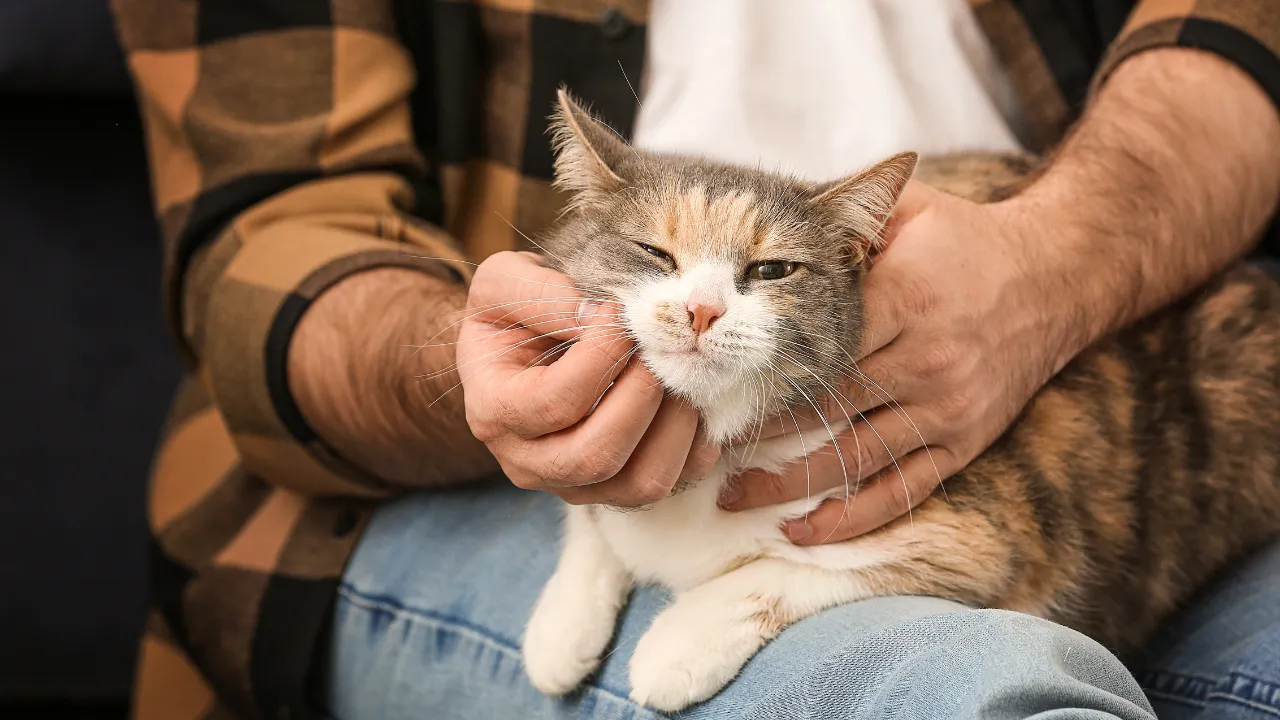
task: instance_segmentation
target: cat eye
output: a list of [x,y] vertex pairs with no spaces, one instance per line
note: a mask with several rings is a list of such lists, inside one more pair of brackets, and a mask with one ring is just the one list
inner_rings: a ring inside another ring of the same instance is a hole
[[768,261],[766,262],[758,263],[750,267],[748,271],[748,277],[752,279],[765,280],[776,280],[784,278],[792,274],[799,265],[796,263],[785,261]]
[[647,253],[665,262],[670,263],[674,266],[676,261],[666,252],[647,244],[637,242],[636,244]]

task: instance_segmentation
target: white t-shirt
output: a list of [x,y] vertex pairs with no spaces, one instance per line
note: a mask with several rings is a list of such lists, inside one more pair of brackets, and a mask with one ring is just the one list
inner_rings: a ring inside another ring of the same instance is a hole
[[814,181],[835,179],[899,151],[911,149],[926,154],[963,150],[1017,150],[1025,133],[1018,100],[965,0],[652,0],[645,74],[635,134],[636,145],[645,149],[701,155],[718,160],[796,174]]

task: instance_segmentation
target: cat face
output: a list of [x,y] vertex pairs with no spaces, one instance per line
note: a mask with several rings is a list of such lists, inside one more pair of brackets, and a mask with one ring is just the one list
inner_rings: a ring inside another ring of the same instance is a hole
[[556,126],[557,184],[572,195],[566,215],[543,240],[549,263],[569,275],[587,295],[620,300],[624,325],[637,344],[639,356],[668,390],[682,396],[701,410],[708,433],[719,442],[742,434],[756,423],[781,415],[841,385],[852,364],[860,334],[861,306],[857,290],[864,261],[915,165],[915,154],[902,154],[843,181],[816,186],[777,176],[689,158],[645,154],[631,148],[562,93]]

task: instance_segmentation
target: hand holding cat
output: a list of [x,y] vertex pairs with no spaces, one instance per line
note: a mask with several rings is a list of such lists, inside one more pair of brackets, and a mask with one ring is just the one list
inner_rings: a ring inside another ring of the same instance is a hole
[[[1064,326],[1081,309],[1046,290],[1059,285],[1050,279],[1055,264],[1038,258],[1042,251],[1016,202],[979,205],[914,182],[908,185],[885,237],[890,243],[877,257],[864,282],[867,321],[861,360],[849,368],[847,387],[823,409],[828,420],[853,420],[853,427],[830,446],[776,475],[752,470],[720,498],[726,509],[742,510],[806,497],[845,484],[851,488],[846,498],[829,500],[808,516],[784,527],[792,541],[807,545],[846,540],[900,518],[990,445],[1008,426],[1033,395],[1067,360]],[[827,432],[816,414],[800,421],[800,432]]]
[[469,427],[497,458],[508,478],[520,488],[550,491],[572,504],[644,505],[665,497],[681,476],[697,477],[711,467],[719,456],[719,449],[704,443],[698,433],[698,412],[680,399],[664,397],[664,390],[641,362],[629,362],[635,347],[621,332],[613,303],[586,304],[568,277],[542,266],[537,255],[504,251],[480,264],[469,291],[467,318],[460,329],[457,357]]

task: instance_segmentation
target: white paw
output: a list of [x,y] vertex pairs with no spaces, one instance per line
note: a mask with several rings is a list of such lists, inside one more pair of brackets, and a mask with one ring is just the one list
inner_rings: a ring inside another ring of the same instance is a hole
[[527,626],[523,643],[523,653],[526,673],[532,685],[542,693],[552,696],[560,696],[574,689],[596,668],[613,632],[617,609],[614,603],[598,597],[590,598],[589,587],[570,588],[555,575],[544,590]]
[[674,712],[713,696],[729,683],[766,640],[765,629],[751,618],[743,619],[728,616],[729,608],[714,608],[689,604],[683,605],[678,601],[655,619],[653,625],[640,640],[630,662],[631,700],[664,712]]

